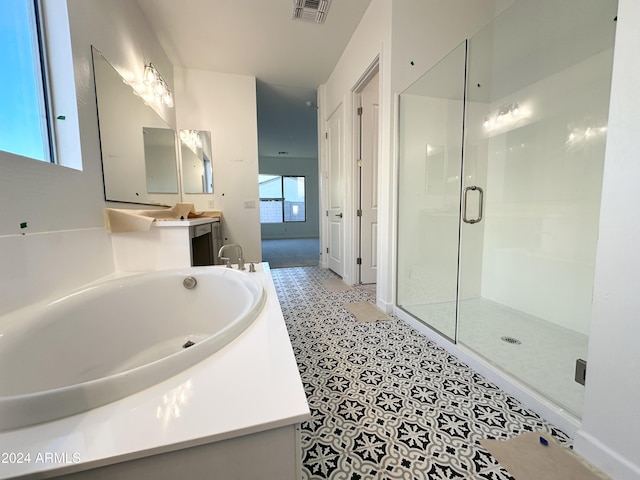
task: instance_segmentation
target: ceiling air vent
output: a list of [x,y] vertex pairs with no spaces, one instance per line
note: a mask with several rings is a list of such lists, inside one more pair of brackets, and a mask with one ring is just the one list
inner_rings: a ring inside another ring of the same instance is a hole
[[332,0],[294,0],[293,15],[293,20],[300,20],[318,23],[324,23],[331,1]]

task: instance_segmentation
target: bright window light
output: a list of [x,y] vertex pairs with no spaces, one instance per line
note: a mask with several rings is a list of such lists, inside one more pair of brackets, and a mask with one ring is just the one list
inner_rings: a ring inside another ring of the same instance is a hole
[[50,139],[50,119],[48,114],[42,43],[39,17],[38,2],[33,0],[1,0],[0,5],[0,62],[3,72],[0,76],[0,150],[26,157],[48,162],[53,162],[53,157]]

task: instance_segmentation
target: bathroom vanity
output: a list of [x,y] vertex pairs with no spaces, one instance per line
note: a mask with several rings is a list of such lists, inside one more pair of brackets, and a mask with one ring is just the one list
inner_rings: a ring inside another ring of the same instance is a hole
[[116,271],[128,272],[157,270],[195,266],[213,265],[218,263],[217,252],[222,245],[221,226],[221,216],[216,217],[198,218],[179,220],[166,220],[153,222],[149,231],[116,233],[111,234]]

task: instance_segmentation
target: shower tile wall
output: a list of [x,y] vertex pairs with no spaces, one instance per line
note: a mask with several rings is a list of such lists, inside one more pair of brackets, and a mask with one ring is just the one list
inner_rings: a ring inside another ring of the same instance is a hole
[[104,276],[111,274],[114,270],[111,241],[109,234],[103,227],[93,228],[34,233],[0,236],[0,315],[44,299],[68,292]]

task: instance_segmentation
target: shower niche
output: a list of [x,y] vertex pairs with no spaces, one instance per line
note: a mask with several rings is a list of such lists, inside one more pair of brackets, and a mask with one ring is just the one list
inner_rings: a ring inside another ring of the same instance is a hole
[[400,95],[397,296],[398,307],[448,339],[494,365],[576,417],[581,417],[584,386],[574,381],[576,360],[587,358],[587,350],[609,102],[617,3],[594,0],[516,2],[477,34],[462,43]]

